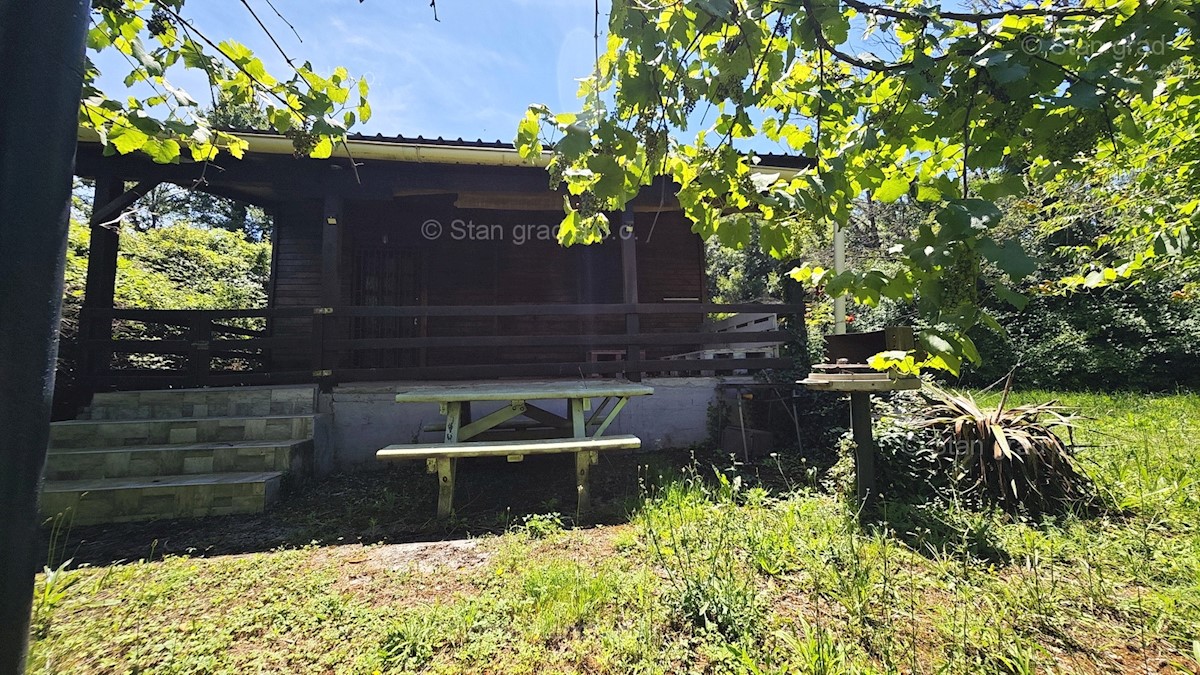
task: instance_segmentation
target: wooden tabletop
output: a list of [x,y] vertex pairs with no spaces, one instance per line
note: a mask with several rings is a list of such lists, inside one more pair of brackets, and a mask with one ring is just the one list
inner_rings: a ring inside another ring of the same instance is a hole
[[396,402],[510,401],[515,400],[568,399],[641,396],[653,394],[653,388],[645,385],[614,380],[564,380],[467,381],[416,387],[398,390],[395,397]]
[[906,378],[890,379],[885,376],[880,378],[868,379],[825,379],[809,377],[798,382],[810,389],[824,391],[851,392],[875,392],[913,390],[920,389],[922,381],[917,378]]

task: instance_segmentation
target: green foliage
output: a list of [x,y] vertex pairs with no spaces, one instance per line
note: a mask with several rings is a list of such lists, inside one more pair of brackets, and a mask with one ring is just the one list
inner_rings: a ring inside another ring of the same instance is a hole
[[1095,506],[1093,485],[1077,466],[1073,450],[1062,436],[1071,437],[1076,423],[1066,410],[1054,402],[1006,406],[1008,390],[994,408],[980,405],[968,394],[950,392],[928,384],[918,396],[893,396],[885,415],[887,429],[880,433],[880,451],[885,463],[880,473],[892,484],[887,493],[894,498],[927,498],[978,508],[996,508],[1028,514],[1083,512]]
[[35,638],[45,638],[49,633],[57,610],[67,597],[72,587],[79,581],[79,577],[66,569],[74,562],[68,558],[56,568],[44,567],[41,583],[34,597],[31,621],[31,630]]
[[[658,175],[669,176],[679,187],[677,196],[695,231],[731,246],[748,240],[747,218],[761,215],[763,247],[779,257],[791,248],[793,231],[847,224],[864,194],[883,204],[912,203],[934,214],[890,249],[890,264],[850,270],[824,282],[829,296],[846,294],[870,305],[885,299],[914,303],[928,327],[922,345],[934,365],[957,373],[961,360],[978,361],[967,330],[990,319],[979,311],[974,281],[983,274],[990,284],[1017,284],[1034,270],[1022,241],[1001,236],[995,200],[1025,192],[1027,184],[1074,176],[1091,157],[1117,165],[1119,154],[1096,147],[1146,147],[1147,140],[1166,140],[1179,126],[1195,137],[1197,78],[1191,77],[1193,1],[1144,2],[1089,0],[1067,7],[1044,5],[973,12],[939,5],[877,4],[862,1],[771,3],[736,1],[659,4],[616,0],[610,14],[607,47],[580,89],[585,108],[579,113],[556,113],[542,105],[531,106],[517,133],[517,149],[530,160],[551,147],[550,180],[575,195],[589,194],[588,205],[568,199],[560,238],[566,243],[595,241],[607,231],[602,211],[618,209]],[[739,140],[760,136],[814,160],[814,166],[793,172],[760,167],[756,155],[738,150]],[[1170,220],[1152,219],[1130,230],[1170,248],[1185,241]],[[1132,275],[1140,264],[1136,256],[1122,267],[1095,270],[1094,284]],[[1006,174],[972,193],[971,178]],[[1147,112],[1158,110],[1167,123],[1157,129]]]
[[[271,254],[270,243],[248,241],[242,233],[175,224],[143,232],[127,229],[121,233],[114,305],[120,308],[169,309],[246,309],[266,306]],[[75,375],[76,354],[74,346],[85,289],[90,230],[87,225],[73,220],[70,225],[66,261],[60,350],[56,388],[63,392],[71,391]],[[148,339],[171,337],[170,329],[161,325],[152,326],[136,322],[117,322],[113,336],[122,339]],[[172,357],[168,355],[123,356],[137,361],[127,364],[142,367],[164,367],[170,365]],[[230,320],[247,328],[263,328],[248,320]]]
[[683,483],[670,483],[660,495],[649,501],[640,516],[657,563],[666,571],[672,589],[667,601],[674,614],[683,624],[717,633],[729,640],[734,641],[754,635],[763,609],[762,602],[752,576],[753,554],[738,546],[745,534],[736,521],[737,498],[741,496],[741,478],[731,479],[718,472],[719,485],[711,494],[695,476]]
[[366,79],[352,79],[344,68],[337,66],[329,76],[319,75],[308,61],[299,62],[285,55],[291,71],[283,80],[268,73],[262,60],[243,44],[229,38],[219,42],[207,36],[185,15],[185,0],[96,0],[87,39],[88,54],[111,50],[120,52],[131,67],[124,79],[128,95],[112,96],[97,89],[98,68],[89,56],[86,61],[79,119],[81,127],[94,131],[110,152],[122,154],[139,151],[160,163],[179,163],[185,155],[194,161],[210,161],[224,151],[240,159],[249,144],[220,125],[236,120],[203,110],[197,99],[169,81],[189,71],[204,78],[208,87],[219,93],[221,101],[237,107],[262,105],[263,117],[276,132],[290,136],[298,155],[327,159],[357,121],[367,122],[371,113]]
[[554,512],[543,514],[528,514],[522,517],[518,530],[525,532],[532,538],[539,539],[548,537],[563,530],[563,525],[561,514]]

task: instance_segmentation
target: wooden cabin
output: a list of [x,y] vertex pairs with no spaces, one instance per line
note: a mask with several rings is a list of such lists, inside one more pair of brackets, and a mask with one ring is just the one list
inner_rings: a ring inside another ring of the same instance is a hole
[[[138,155],[108,156],[98,142],[79,142],[76,174],[96,180],[95,214],[81,333],[85,355],[82,380],[90,391],[314,382],[326,389],[352,382],[478,378],[679,375],[743,374],[789,365],[772,350],[739,350],[739,345],[785,340],[782,330],[759,334],[710,330],[712,315],[748,312],[795,315],[801,307],[766,305],[715,306],[707,300],[703,245],[664,184],[647,187],[623,213],[610,213],[613,234],[602,244],[564,248],[555,241],[564,195],[549,188],[545,169],[525,163],[510,144],[354,136],[341,156],[326,160],[295,158],[289,138],[252,132],[245,158],[160,165]],[[249,310],[174,311],[112,308],[119,234],[104,224],[160,182],[174,183],[262,206],[274,217],[273,254],[268,307]],[[114,339],[114,328],[125,320],[170,326],[168,340]],[[174,354],[177,368],[151,370],[126,367],[120,354]],[[766,156],[762,164],[792,171],[803,163],[796,157]]]
[[[345,157],[324,160],[294,157],[290,140],[278,135],[242,134],[251,143],[245,158],[160,165],[140,156],[111,156],[95,141],[81,140],[77,152],[77,175],[96,179],[85,301],[80,316],[75,383],[90,404],[54,422],[41,505],[46,518],[71,511],[76,524],[256,512],[271,506],[283,484],[351,465],[377,465],[376,452],[430,433],[458,438],[461,405],[399,404],[397,392],[429,380],[570,379],[573,390],[624,387],[655,394],[623,408],[624,398],[594,430],[608,428],[609,438],[574,440],[576,482],[582,489],[595,441],[649,449],[688,446],[706,439],[709,414],[723,380],[750,377],[763,369],[791,367],[775,347],[792,336],[777,320],[803,316],[801,304],[714,305],[706,295],[704,249],[663,183],[650,186],[621,213],[609,214],[613,235],[601,244],[564,248],[555,241],[564,195],[549,188],[545,169],[524,163],[510,144],[354,136]],[[262,206],[274,217],[271,276],[266,308],[214,310],[156,310],[113,307],[120,231],[108,225],[163,181]],[[587,430],[581,399],[571,402],[572,438]],[[453,479],[439,487],[439,514],[449,511]],[[621,382],[578,382],[603,377],[650,381],[654,388]],[[541,410],[539,421],[565,419],[567,410]],[[470,383],[470,391],[529,383]],[[479,406],[480,424],[499,414]],[[794,157],[766,159],[792,168]],[[714,321],[741,312],[746,321]],[[590,413],[593,423],[611,396]]]

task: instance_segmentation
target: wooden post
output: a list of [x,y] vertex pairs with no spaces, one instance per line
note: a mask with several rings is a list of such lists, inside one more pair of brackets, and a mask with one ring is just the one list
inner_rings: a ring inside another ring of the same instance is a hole
[[[635,305],[638,303],[638,278],[636,249],[635,216],[631,205],[623,211],[619,236],[620,240],[623,280],[623,303]],[[627,344],[625,361],[631,365],[626,370],[626,377],[633,382],[641,381],[640,363],[641,357],[641,346],[636,344]],[[638,312],[626,313],[626,335],[637,335],[640,331],[640,318]]]
[[875,463],[876,449],[873,437],[870,394],[866,392],[850,392],[851,425],[856,446],[855,453],[857,495],[860,505],[865,509],[873,504],[877,496]]
[[332,312],[340,303],[341,295],[341,282],[339,268],[341,249],[341,230],[343,207],[342,197],[335,195],[325,195],[322,234],[321,263],[321,303],[324,311],[314,317],[314,321],[319,322],[321,326],[314,331],[315,353],[315,369],[322,374],[318,377],[323,390],[332,387],[338,363],[338,353],[328,353],[325,348],[325,339],[336,339],[335,318]]
[[35,572],[44,549],[37,532],[38,502],[47,448],[57,352],[74,157],[76,149],[85,39],[90,15],[88,0],[0,0],[0,153],[0,237],[5,262],[0,267],[0,419],[4,442],[0,442],[0,581],[0,675],[24,675]]
[[783,289],[786,303],[801,307],[797,313],[784,316],[785,326],[791,337],[782,347],[780,356],[791,358],[795,363],[795,369],[804,375],[810,370],[812,365],[808,350],[808,339],[807,326],[805,320],[805,309],[806,295],[803,287],[800,283],[784,278]]
[[111,173],[96,177],[93,204],[93,214],[90,223],[90,240],[83,307],[107,309],[114,307],[115,283],[119,245],[119,223],[106,223],[98,219],[104,216],[104,207],[116,200],[124,193],[124,181]]
[[211,364],[211,356],[210,345],[212,334],[212,319],[202,315],[192,318],[189,333],[190,346],[187,356],[187,369],[193,385],[198,387],[206,384]]
[[107,347],[93,347],[95,341],[112,341],[112,320],[109,316],[102,319],[93,317],[88,310],[98,309],[105,310],[114,308],[115,294],[115,283],[119,246],[119,223],[105,223],[105,207],[121,196],[124,190],[123,180],[112,174],[105,174],[96,178],[93,205],[93,212],[90,224],[90,238],[84,300],[82,304],[79,329],[77,339],[83,347],[79,367],[81,378],[86,384],[88,396],[94,392],[93,379],[110,368],[112,353]]

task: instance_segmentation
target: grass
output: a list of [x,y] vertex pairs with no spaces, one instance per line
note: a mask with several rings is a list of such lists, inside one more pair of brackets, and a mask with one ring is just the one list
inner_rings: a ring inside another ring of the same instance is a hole
[[31,653],[29,672],[346,672],[879,673],[1200,672],[1200,396],[1086,395],[1027,392],[1014,395],[1013,404],[1057,398],[1093,419],[1079,437],[1081,462],[1109,508],[1101,515],[1069,515],[1035,521],[941,505],[885,502],[879,519],[866,525],[843,498],[809,487],[810,476],[793,477],[775,465],[697,468],[668,479],[647,478],[646,497],[623,525],[567,530],[556,514],[521,518],[504,534],[481,536],[465,546],[314,545],[209,557],[174,555],[126,563],[66,569],[39,576],[40,613]]

